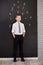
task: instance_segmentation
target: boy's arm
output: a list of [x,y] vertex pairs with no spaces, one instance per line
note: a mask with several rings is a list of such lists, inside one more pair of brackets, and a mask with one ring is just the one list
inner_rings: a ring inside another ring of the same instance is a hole
[[12,25],[12,29],[11,32],[14,38],[15,38],[14,27],[14,25]]
[[25,37],[26,32],[24,24],[23,25],[23,37]]

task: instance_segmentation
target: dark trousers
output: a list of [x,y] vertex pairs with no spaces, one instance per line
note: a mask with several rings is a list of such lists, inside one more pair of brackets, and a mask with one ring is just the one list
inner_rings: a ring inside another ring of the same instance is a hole
[[22,60],[23,56],[23,35],[15,35],[14,44],[14,59],[16,59],[17,52],[17,48],[19,44],[19,55],[21,58]]

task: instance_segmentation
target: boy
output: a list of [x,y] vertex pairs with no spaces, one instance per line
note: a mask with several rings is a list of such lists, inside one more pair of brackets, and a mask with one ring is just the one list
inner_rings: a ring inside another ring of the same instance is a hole
[[15,18],[17,20],[15,21],[17,22],[13,23],[12,28],[12,33],[14,40],[15,44],[14,42],[14,62],[16,62],[16,57],[17,47],[19,44],[19,56],[21,57],[21,61],[25,61],[23,57],[23,40],[25,36],[25,29],[24,25],[21,21],[21,15],[19,14],[17,14]]

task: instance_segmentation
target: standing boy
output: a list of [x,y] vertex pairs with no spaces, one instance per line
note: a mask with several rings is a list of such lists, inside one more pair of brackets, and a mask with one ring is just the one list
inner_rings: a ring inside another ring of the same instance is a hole
[[21,21],[21,15],[19,14],[17,14],[15,18],[17,20],[15,21],[17,22],[13,23],[12,28],[12,34],[14,38],[14,43],[15,41],[14,46],[14,62],[16,62],[16,58],[17,52],[16,54],[17,50],[17,46],[19,45],[19,54],[21,58],[21,61],[25,61],[23,55],[23,40],[25,36],[25,27],[23,23]]

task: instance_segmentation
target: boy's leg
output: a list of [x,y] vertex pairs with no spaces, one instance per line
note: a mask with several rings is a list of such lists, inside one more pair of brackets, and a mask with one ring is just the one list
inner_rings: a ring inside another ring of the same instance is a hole
[[23,36],[21,34],[19,41],[19,55],[21,58],[22,60],[23,58]]
[[18,41],[17,36],[15,36],[14,43],[14,60],[16,60],[17,50]]

